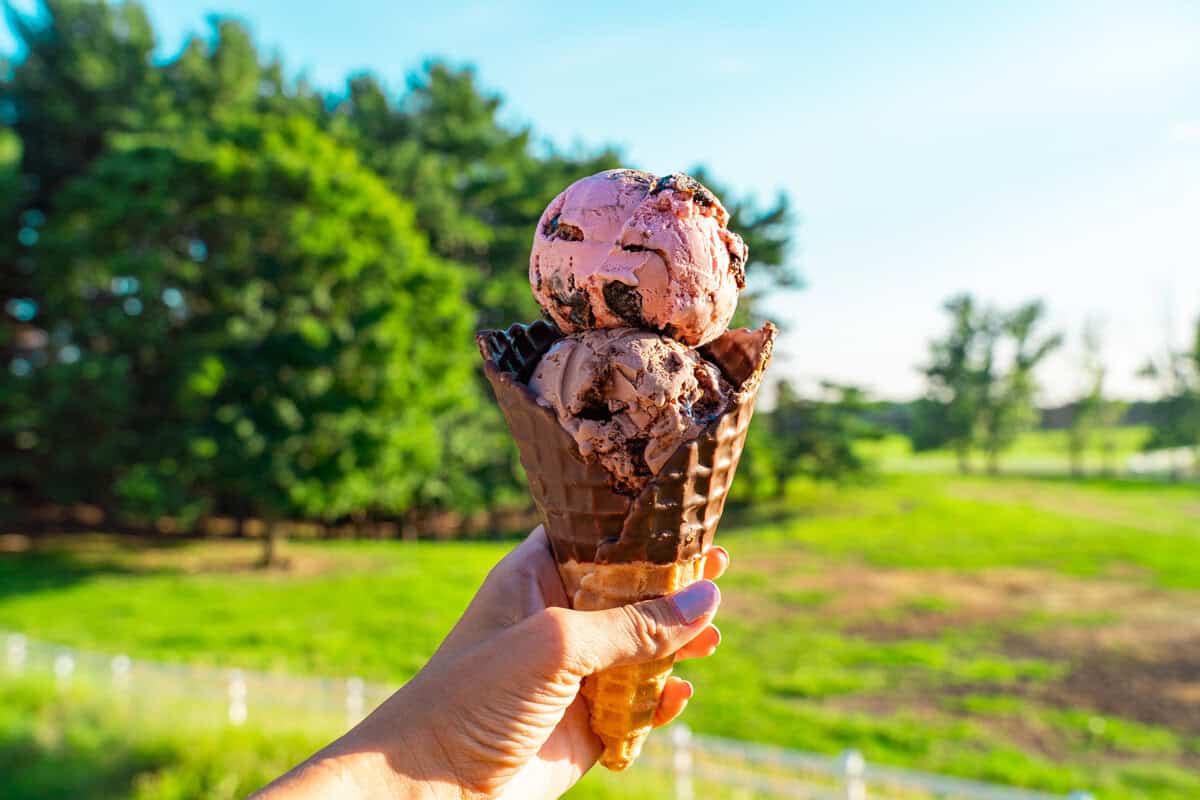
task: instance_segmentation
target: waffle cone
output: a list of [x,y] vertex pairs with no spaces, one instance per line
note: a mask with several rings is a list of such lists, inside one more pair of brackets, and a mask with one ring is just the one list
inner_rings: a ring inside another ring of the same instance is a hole
[[[673,656],[653,661],[610,668],[585,679],[582,691],[589,705],[592,731],[603,741],[601,764],[614,771],[623,770],[635,760],[650,732],[660,696],[673,667]],[[703,574],[704,556],[699,556],[688,561],[663,565],[646,562],[623,564],[603,564],[571,561],[558,566],[571,606],[581,610],[599,610],[612,608],[675,592],[698,580]]]
[[[769,323],[757,331],[733,330],[699,350],[705,357],[717,365],[735,390],[730,408],[706,427],[697,438],[682,445],[636,497],[617,492],[606,469],[582,458],[576,444],[549,409],[541,405],[526,383],[541,357],[562,334],[550,324],[540,321],[499,331],[483,331],[476,337],[485,361],[485,372],[518,446],[533,498],[541,514],[572,608],[587,610],[610,608],[670,594],[700,578],[706,549],[711,545],[744,444],[761,379],[771,355],[776,329]],[[674,659],[667,658],[649,663],[612,668],[588,677],[582,690],[591,710],[591,727],[605,746],[600,762],[610,769],[623,770],[636,758],[648,733]]]

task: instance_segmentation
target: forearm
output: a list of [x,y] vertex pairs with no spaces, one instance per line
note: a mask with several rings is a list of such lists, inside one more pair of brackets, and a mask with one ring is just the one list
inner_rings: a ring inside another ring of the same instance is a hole
[[428,777],[439,773],[416,741],[405,735],[404,722],[408,716],[399,707],[402,698],[394,695],[383,707],[357,727],[254,795],[250,800],[370,800],[377,798],[408,800],[460,800],[464,795],[457,786]]

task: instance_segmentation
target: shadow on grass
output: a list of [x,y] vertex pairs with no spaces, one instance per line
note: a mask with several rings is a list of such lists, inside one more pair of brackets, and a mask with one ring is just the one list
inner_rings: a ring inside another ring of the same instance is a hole
[[61,589],[104,575],[124,575],[160,573],[164,570],[138,568],[107,558],[86,558],[56,546],[51,549],[38,549],[17,553],[0,554],[0,601],[9,596]]

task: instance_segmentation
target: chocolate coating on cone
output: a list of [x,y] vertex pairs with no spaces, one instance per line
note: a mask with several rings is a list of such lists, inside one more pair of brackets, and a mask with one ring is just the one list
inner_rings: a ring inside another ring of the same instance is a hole
[[705,551],[711,544],[739,460],[762,376],[771,356],[776,330],[770,322],[757,331],[730,330],[701,350],[704,356],[718,365],[735,389],[733,405],[692,441],[682,444],[636,498],[614,492],[607,470],[583,459],[574,441],[525,383],[543,353],[562,335],[552,325],[539,320],[529,325],[515,325],[504,331],[482,331],[476,339],[485,360],[485,372],[518,446],[534,500],[542,514],[557,561],[612,563],[643,561],[663,564],[690,559]]

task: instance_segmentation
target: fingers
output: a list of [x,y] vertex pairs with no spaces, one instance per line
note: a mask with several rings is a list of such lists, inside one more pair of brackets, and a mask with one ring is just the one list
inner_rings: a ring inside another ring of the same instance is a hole
[[552,609],[545,613],[543,635],[560,646],[563,665],[581,677],[620,664],[637,663],[665,657],[679,650],[707,628],[720,603],[720,592],[712,581],[702,580],[673,595],[632,605],[601,611],[571,611]]
[[711,625],[682,647],[675,655],[675,660],[680,661],[688,659],[708,657],[715,652],[721,641],[721,635],[719,629],[715,626]]
[[691,683],[678,677],[670,677],[666,683],[652,721],[653,727],[660,727],[672,721],[682,713],[694,693],[694,689]]
[[704,568],[704,578],[710,580],[715,580],[721,577],[728,568],[730,561],[729,553],[723,547],[717,546],[713,546],[707,553]]

